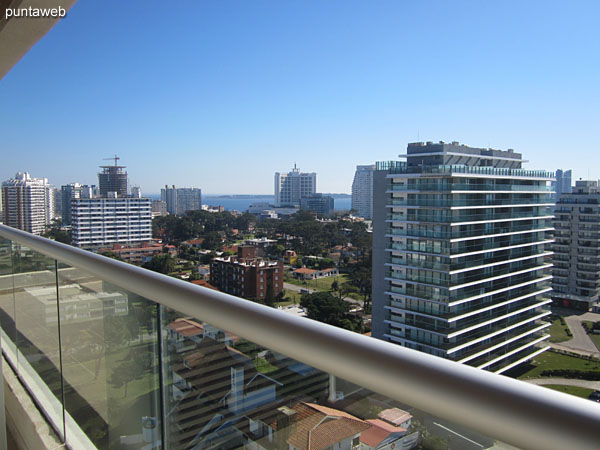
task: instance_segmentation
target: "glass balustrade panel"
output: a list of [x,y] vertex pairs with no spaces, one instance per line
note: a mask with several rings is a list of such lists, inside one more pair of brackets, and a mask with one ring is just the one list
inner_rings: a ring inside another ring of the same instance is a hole
[[152,448],[160,443],[161,403],[157,316],[157,305],[123,288],[111,284],[78,268],[60,265],[58,271],[65,398],[65,409],[72,421],[67,423],[67,444],[78,449],[78,442],[88,440],[98,449]]

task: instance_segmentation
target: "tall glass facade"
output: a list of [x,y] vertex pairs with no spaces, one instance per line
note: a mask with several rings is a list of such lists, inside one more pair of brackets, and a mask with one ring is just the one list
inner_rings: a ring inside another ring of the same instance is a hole
[[378,163],[375,183],[378,209],[374,214],[374,335],[389,342],[500,373],[544,350],[539,344],[548,337],[543,330],[547,325],[542,318],[550,314],[546,307],[549,303],[552,231],[551,172],[521,170],[521,155],[513,152],[471,148],[457,144],[418,144],[409,144],[407,162]]

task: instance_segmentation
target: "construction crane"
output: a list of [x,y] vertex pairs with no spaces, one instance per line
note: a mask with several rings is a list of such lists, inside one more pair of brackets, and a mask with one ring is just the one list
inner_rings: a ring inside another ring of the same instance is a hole
[[114,160],[115,164],[115,167],[117,167],[117,163],[120,158],[115,154],[115,156],[113,157],[107,158],[103,158],[103,160]]

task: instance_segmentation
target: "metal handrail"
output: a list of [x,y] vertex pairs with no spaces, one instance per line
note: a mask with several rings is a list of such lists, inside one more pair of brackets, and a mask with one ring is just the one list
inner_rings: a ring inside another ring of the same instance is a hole
[[5,226],[0,224],[0,236],[26,246],[49,257],[76,267],[163,305],[197,318],[297,360],[434,415],[468,427],[486,435],[525,449],[597,449],[600,435],[600,406],[589,401],[433,356],[287,313],[118,261]]

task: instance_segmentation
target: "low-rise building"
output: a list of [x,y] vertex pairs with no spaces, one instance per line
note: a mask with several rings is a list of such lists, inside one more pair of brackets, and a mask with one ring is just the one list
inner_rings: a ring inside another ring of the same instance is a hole
[[283,293],[283,261],[271,261],[256,257],[256,247],[250,246],[238,246],[238,257],[222,257],[214,258],[211,264],[210,283],[224,292],[248,299],[263,300],[268,297],[270,290],[274,299]]
[[200,249],[202,248],[202,245],[204,241],[204,238],[199,238],[197,239],[192,239],[184,241],[181,243],[183,244],[193,248]]
[[299,268],[292,272],[294,277],[298,279],[306,281],[308,280],[328,277],[337,276],[339,275],[339,270],[336,268],[329,268],[321,270],[317,270],[308,268]]
[[285,264],[296,264],[298,257],[296,252],[292,250],[285,250],[284,254],[283,255],[283,260]]
[[163,244],[159,242],[145,242],[139,245],[127,245],[115,244],[111,247],[100,248],[97,253],[113,253],[121,259],[130,263],[139,264],[149,261],[152,257],[166,252],[174,258],[177,254],[176,248],[173,246],[163,246]]
[[251,245],[260,248],[265,249],[270,246],[273,245],[277,244],[277,240],[269,239],[265,237],[261,237],[263,238],[247,239],[245,242],[246,245]]
[[290,450],[306,450],[334,448],[339,450],[357,448],[360,444],[360,435],[372,426],[368,423],[343,411],[311,403],[300,403],[294,406],[295,416],[295,425],[287,441]]

